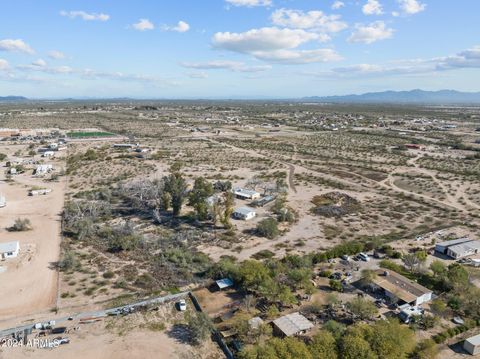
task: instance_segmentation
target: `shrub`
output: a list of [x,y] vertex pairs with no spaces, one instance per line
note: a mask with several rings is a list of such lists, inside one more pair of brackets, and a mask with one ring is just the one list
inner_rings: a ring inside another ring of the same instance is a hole
[[259,235],[267,238],[272,239],[278,236],[279,232],[278,228],[278,224],[276,220],[272,218],[268,218],[259,222],[257,226],[257,231]]
[[17,218],[15,221],[14,225],[8,228],[8,231],[15,232],[27,231],[32,229],[30,220],[26,218],[25,219]]

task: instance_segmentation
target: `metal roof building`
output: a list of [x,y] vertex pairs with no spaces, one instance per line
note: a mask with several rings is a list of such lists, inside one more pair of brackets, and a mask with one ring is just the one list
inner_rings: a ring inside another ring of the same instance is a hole
[[299,334],[308,330],[315,326],[309,320],[299,313],[295,312],[284,316],[277,319],[273,321],[274,331],[281,336],[291,336]]
[[216,281],[216,284],[220,290],[226,288],[233,286],[233,282],[232,280],[228,278],[224,278]]
[[417,306],[432,299],[432,294],[433,294],[431,290],[393,271],[377,270],[377,277],[373,279],[373,283],[384,290],[387,296],[393,299],[398,299],[410,304]]
[[256,214],[255,210],[249,207],[240,207],[234,210],[233,216],[237,219],[248,220],[253,218],[257,215]]
[[438,243],[435,246],[435,251],[439,253],[446,254],[449,247],[459,244],[471,241],[468,237],[462,237],[464,238],[459,238],[454,240],[450,240]]
[[447,249],[447,255],[451,257],[452,258],[457,259],[465,257],[476,254],[480,251],[480,241],[469,241],[467,242],[461,243],[451,246],[450,245]]

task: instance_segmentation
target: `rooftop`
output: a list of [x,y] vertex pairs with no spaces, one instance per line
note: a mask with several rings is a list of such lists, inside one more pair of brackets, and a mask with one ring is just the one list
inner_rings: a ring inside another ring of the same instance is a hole
[[468,342],[473,345],[475,346],[480,345],[480,334],[477,335],[472,337],[471,337],[467,339],[466,338],[466,342]]
[[254,190],[252,190],[241,188],[235,188],[234,191],[235,194],[252,195],[259,193]]
[[441,246],[445,247],[446,246],[450,246],[467,242],[472,241],[467,237],[464,237],[453,240],[450,240],[442,242],[436,243],[436,246]]
[[13,241],[15,242],[0,243],[0,253],[2,253],[15,252],[19,247],[19,242],[17,241]]
[[[431,293],[431,290],[395,272],[382,270],[381,269],[376,271],[377,277],[373,281],[376,285],[393,294],[400,299],[408,303],[415,301],[419,297],[427,293]],[[386,272],[389,275],[385,275]]]
[[244,215],[248,215],[250,213],[255,212],[255,210],[249,207],[240,207],[235,209],[235,213],[238,213]]
[[461,254],[470,252],[480,248],[480,241],[475,241],[471,241],[465,242],[454,245],[449,247],[448,249],[458,254]]
[[228,278],[224,278],[224,279],[217,280],[216,283],[219,288],[222,289],[232,286],[233,286],[233,282],[232,280]]
[[314,326],[309,320],[299,313],[295,312],[284,316],[277,319],[273,321],[276,327],[280,329],[286,336],[294,335],[302,331],[310,329],[314,327]]

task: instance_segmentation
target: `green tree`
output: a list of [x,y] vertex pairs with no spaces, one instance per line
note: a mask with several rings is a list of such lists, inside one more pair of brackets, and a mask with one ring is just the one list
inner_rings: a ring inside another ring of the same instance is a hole
[[244,289],[258,292],[272,281],[268,269],[261,262],[254,260],[246,260],[241,263],[239,269],[238,275]]
[[368,300],[361,297],[356,297],[351,301],[346,304],[347,308],[351,311],[353,315],[361,320],[372,319],[378,312],[378,310],[374,303]]
[[164,188],[166,192],[170,194],[171,200],[171,204],[174,217],[179,215],[187,193],[187,185],[185,180],[180,172],[175,172],[164,178]]
[[371,350],[369,343],[365,339],[360,336],[350,335],[352,334],[343,336],[340,342],[340,358],[345,359],[376,359],[378,358],[375,353]]
[[224,196],[224,210],[220,220],[222,224],[223,224],[225,228],[230,228],[232,227],[231,222],[230,220],[234,210],[234,197],[233,193],[229,192],[226,192]]
[[270,239],[274,239],[279,234],[278,223],[274,218],[266,218],[261,221],[257,224],[257,228],[256,228],[259,235]]
[[209,207],[206,201],[214,192],[212,184],[206,180],[202,177],[197,177],[194,182],[193,188],[189,194],[189,204],[195,209],[197,216],[198,220],[203,220],[207,219]]
[[438,260],[434,260],[430,265],[430,269],[431,269],[433,273],[436,278],[443,278],[445,277],[447,273],[447,269],[446,265],[442,262]]
[[313,336],[312,340],[309,346],[309,350],[311,354],[313,359],[336,359],[338,356],[336,342],[335,338],[329,331],[322,330]]
[[414,332],[407,327],[400,324],[398,320],[392,319],[394,320],[382,320],[378,321],[372,326],[373,330],[371,337],[367,339],[370,343],[371,348],[376,352],[379,358],[390,359],[397,359],[408,358],[410,354],[414,351],[416,344]]

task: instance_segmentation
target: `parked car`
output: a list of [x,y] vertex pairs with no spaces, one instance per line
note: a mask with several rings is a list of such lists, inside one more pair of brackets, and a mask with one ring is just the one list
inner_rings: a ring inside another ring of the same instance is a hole
[[358,254],[359,259],[364,260],[362,261],[368,262],[370,259],[370,257],[365,253],[362,252]]
[[342,255],[341,258],[342,260],[349,261],[350,260],[350,256],[346,255]]
[[177,303],[179,311],[186,311],[187,307],[186,305],[186,301],[183,299],[181,300]]

